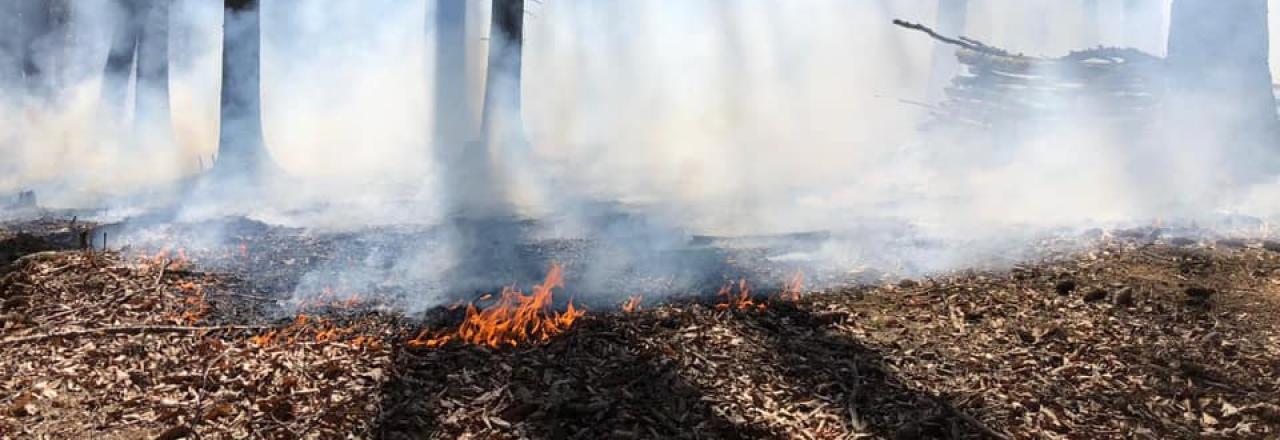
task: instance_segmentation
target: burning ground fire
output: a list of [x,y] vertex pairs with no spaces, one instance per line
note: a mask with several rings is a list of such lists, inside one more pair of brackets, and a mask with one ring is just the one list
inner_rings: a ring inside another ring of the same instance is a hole
[[[545,342],[569,329],[575,321],[585,316],[586,311],[576,308],[570,300],[564,313],[551,311],[553,288],[564,288],[563,269],[559,264],[553,266],[542,283],[533,287],[531,295],[526,295],[512,287],[504,288],[497,303],[483,310],[478,309],[474,304],[468,304],[463,322],[457,328],[433,331],[423,330],[407,344],[415,348],[437,348],[454,341],[491,347],[516,346],[524,344]],[[725,301],[716,305],[718,310],[766,310],[766,302],[758,302],[751,297],[751,289],[745,279],[725,285],[717,294]],[[798,301],[803,284],[803,274],[799,271],[786,283],[775,299],[781,301]],[[628,314],[640,311],[643,297],[639,295],[632,295],[620,306],[621,312]]]
[[578,319],[584,316],[586,312],[576,308],[570,300],[564,313],[551,311],[553,289],[564,287],[562,267],[557,264],[552,266],[543,283],[534,286],[530,295],[525,295],[520,291],[511,287],[504,288],[496,304],[481,311],[473,304],[468,305],[463,323],[453,330],[434,332],[424,330],[414,339],[408,342],[411,347],[422,348],[436,348],[455,340],[477,345],[485,345],[496,348],[502,346],[517,346],[521,344],[544,342],[556,335],[563,333]]
[[302,342],[313,342],[318,344],[344,342],[354,347],[361,348],[377,349],[381,347],[380,337],[361,334],[356,328],[340,326],[328,319],[311,317],[311,315],[299,314],[290,324],[282,328],[251,337],[249,341],[258,347],[267,348],[274,346],[289,346]]
[[641,310],[642,295],[632,295],[622,304],[621,309],[624,313],[630,314]]
[[[716,305],[717,310],[734,310],[745,311],[752,310],[763,311],[768,307],[766,302],[759,302],[751,296],[751,288],[744,278],[735,283],[731,282],[722,287],[716,295],[723,301]],[[803,289],[804,277],[802,271],[798,271],[784,283],[781,290],[773,299],[785,302],[794,302],[799,300]]]

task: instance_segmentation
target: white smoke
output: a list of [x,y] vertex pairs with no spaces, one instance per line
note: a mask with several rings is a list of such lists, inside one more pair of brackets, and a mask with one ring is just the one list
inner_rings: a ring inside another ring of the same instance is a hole
[[[515,177],[511,194],[523,213],[562,220],[552,235],[591,234],[583,219],[599,213],[596,202],[615,202],[650,219],[657,229],[723,235],[749,235],[817,230],[844,231],[870,219],[896,218],[944,237],[1001,237],[1015,228],[1055,228],[1148,221],[1169,214],[1151,200],[1194,194],[1192,207],[1177,214],[1193,216],[1223,211],[1264,216],[1277,216],[1280,193],[1272,183],[1226,192],[1196,190],[1216,181],[1215,171],[1194,166],[1209,152],[1192,152],[1162,160],[1176,176],[1151,184],[1152,170],[1134,169],[1132,149],[1092,130],[1080,119],[1051,127],[1018,149],[997,151],[980,145],[939,145],[922,142],[916,129],[928,112],[902,101],[926,101],[933,41],[889,24],[895,18],[930,24],[936,16],[936,0],[714,0],[548,1],[527,3],[522,112],[530,150],[503,156],[498,172]],[[238,201],[234,211],[281,223],[324,228],[355,228],[373,224],[436,223],[447,216],[442,198],[466,189],[440,178],[448,163],[436,163],[431,124],[434,113],[455,110],[432,108],[433,63],[429,1],[264,0],[262,11],[262,101],[266,143],[275,162],[291,176],[261,200]],[[36,187],[44,204],[87,207],[117,201],[114,196],[201,173],[211,165],[217,146],[222,12],[220,2],[181,0],[173,5],[170,78],[173,148],[144,154],[98,112],[101,72],[114,19],[105,0],[73,1],[75,40],[66,66],[71,80],[51,103],[33,102],[10,89],[0,91],[0,194]],[[1117,2],[1103,2],[1098,41],[1088,41],[1081,2],[971,0],[966,35],[1022,53],[1053,56],[1096,45],[1132,45],[1160,55],[1167,30],[1168,1],[1143,1],[1132,18]],[[469,2],[470,97],[479,110],[488,27],[488,1]],[[374,276],[436,278],[465,251],[430,248]],[[843,264],[876,254],[896,243],[852,233],[814,257]],[[917,267],[938,270],[970,262],[965,252],[909,254]],[[605,233],[638,249],[658,240],[642,227]],[[228,203],[188,211],[191,216],[222,215]]]

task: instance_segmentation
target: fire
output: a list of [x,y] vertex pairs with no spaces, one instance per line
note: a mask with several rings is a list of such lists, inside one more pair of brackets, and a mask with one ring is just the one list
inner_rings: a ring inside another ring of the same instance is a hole
[[717,310],[728,310],[733,309],[743,311],[755,308],[759,310],[763,310],[767,307],[764,303],[758,304],[750,297],[750,288],[746,280],[742,279],[737,283],[737,294],[734,293],[734,283],[730,282],[720,289],[716,296],[722,297],[724,301],[716,305]]
[[336,327],[328,326],[328,322],[322,322],[322,328],[318,330],[314,338],[317,343],[335,342],[340,340],[345,336],[349,335],[355,331],[353,329],[345,327]]
[[166,314],[166,318],[188,325],[193,325],[198,322],[210,313],[212,309],[210,305],[207,301],[207,296],[202,286],[189,281],[185,281],[177,285],[178,289],[186,296],[182,299],[183,309],[180,315],[171,314]]
[[577,309],[570,300],[564,313],[550,311],[553,289],[564,287],[562,267],[557,264],[552,266],[543,283],[534,286],[530,295],[525,295],[520,291],[510,287],[504,288],[495,304],[481,311],[473,304],[468,305],[463,323],[454,331],[423,331],[414,339],[408,342],[411,347],[422,348],[436,348],[456,339],[467,343],[492,347],[517,346],[523,343],[533,343],[544,342],[557,335],[565,332],[578,319],[585,315],[584,311]]
[[779,294],[779,298],[784,301],[794,302],[799,300],[803,290],[804,280],[803,271],[797,270],[793,276],[783,285],[783,289]]
[[190,260],[186,253],[184,248],[178,248],[176,251],[177,256],[171,256],[170,246],[166,245],[153,255],[149,256],[144,255],[141,259],[142,263],[154,267],[162,267],[168,270],[182,270],[189,266]]
[[286,345],[293,343],[295,335],[305,329],[310,321],[310,317],[304,314],[300,314],[296,316],[294,321],[284,328],[277,330],[273,330],[261,335],[255,335],[250,338],[250,342],[261,347],[266,347],[276,343],[283,339]]
[[362,296],[358,293],[352,293],[342,302],[343,308],[353,308],[360,304],[363,300]]
[[622,304],[621,309],[624,313],[632,313],[641,310],[642,295],[632,295]]
[[314,311],[318,309],[353,309],[366,303],[366,297],[360,293],[354,292],[343,295],[338,294],[332,287],[324,287],[316,297],[311,299],[300,299],[297,306],[299,310],[307,310]]
[[250,337],[249,341],[257,346],[264,347],[275,345],[289,346],[297,342],[313,341],[320,344],[341,342],[346,341],[356,347],[370,348],[377,349],[380,345],[380,339],[376,336],[357,334],[357,329],[353,327],[342,327],[325,318],[313,318],[309,315],[300,314],[289,325],[277,330],[273,330],[263,334]]

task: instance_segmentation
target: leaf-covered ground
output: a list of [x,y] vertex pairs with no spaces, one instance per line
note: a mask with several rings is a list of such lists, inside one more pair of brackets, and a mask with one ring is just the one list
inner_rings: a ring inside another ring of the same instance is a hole
[[1105,235],[1083,251],[998,272],[974,272],[809,293],[794,301],[757,296],[764,307],[719,307],[715,297],[643,305],[640,311],[593,310],[564,334],[544,344],[495,349],[453,343],[433,350],[408,346],[421,322],[383,312],[348,310],[271,320],[270,298],[242,289],[238,279],[194,271],[175,256],[140,258],[79,251],[32,253],[0,271],[0,437],[7,438],[646,438],[1275,438],[1280,426],[1280,246],[1259,240],[1165,239],[1152,234]]

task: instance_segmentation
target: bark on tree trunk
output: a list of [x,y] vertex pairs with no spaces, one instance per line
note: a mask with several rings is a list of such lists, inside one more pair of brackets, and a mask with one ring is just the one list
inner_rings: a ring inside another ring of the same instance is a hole
[[1099,0],[1083,0],[1082,5],[1082,13],[1084,31],[1082,37],[1086,46],[1096,46],[1101,45],[1102,39],[1102,29],[1101,24],[1102,18],[1100,10]]
[[467,0],[437,0],[434,20],[435,40],[434,130],[437,142],[451,149],[458,148],[472,137],[473,124],[472,107],[468,99],[469,82],[467,72],[468,68],[467,55]]
[[1167,40],[1163,35],[1164,19],[1162,0],[1124,0],[1123,9],[1123,31],[1124,45],[1154,54],[1163,54]]
[[55,83],[55,76],[51,70],[60,48],[56,39],[65,26],[65,21],[59,19],[58,15],[62,5],[60,1],[42,0],[8,0],[0,11],[0,48],[0,87],[9,91],[7,98],[47,98],[53,90]]
[[142,132],[150,133],[165,139],[170,139],[169,72],[169,46],[170,2],[166,0],[149,0],[140,12],[141,23],[137,46],[137,78],[135,98],[135,126]]
[[[927,98],[930,103],[938,103],[946,99],[945,89],[955,75],[959,72],[960,66],[955,54],[955,47],[935,41],[932,56],[932,62]],[[937,30],[944,35],[953,36],[962,35],[965,31],[968,9],[968,0],[938,0]]]
[[218,153],[214,168],[215,174],[225,177],[251,181],[259,177],[269,160],[265,147],[261,117],[260,78],[260,12],[258,0],[226,0],[224,4],[224,17],[220,122]]
[[[16,32],[5,32],[0,34],[0,97],[10,97],[21,81],[21,71],[20,40]],[[7,29],[17,29],[20,25],[17,3],[6,3],[0,2],[0,27]]]
[[490,36],[484,105],[482,120],[482,130],[485,136],[492,140],[496,130],[510,131],[522,130],[521,94],[523,29],[524,0],[492,0],[492,24]]
[[117,0],[116,4],[120,15],[117,26],[112,33],[110,49],[104,70],[102,97],[104,104],[118,120],[123,118],[128,91],[129,82],[133,75],[138,44],[141,32],[140,5],[139,0]]
[[48,36],[52,30],[51,10],[45,1],[18,0],[26,3],[25,12],[26,16],[23,21],[24,27],[21,32],[23,39],[22,55],[24,83],[29,96],[40,96],[47,92],[45,85],[47,73],[39,56],[39,47],[41,40]]
[[[1237,0],[1227,3],[1216,0],[1176,0],[1173,4],[1167,59],[1170,75],[1170,99],[1166,106],[1175,113],[1172,128],[1182,131],[1173,140],[1188,147],[1216,151],[1239,168],[1255,168],[1262,160],[1239,160],[1244,157],[1261,159],[1264,153],[1274,154],[1278,121],[1269,65],[1269,36],[1266,0]],[[1260,171],[1256,169],[1235,169],[1230,175],[1238,177]]]

